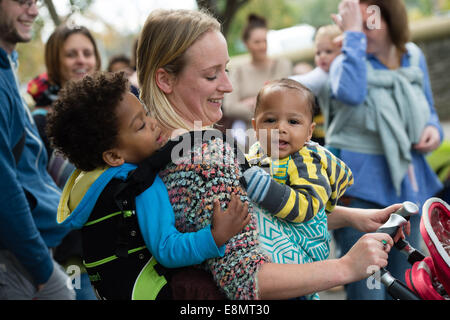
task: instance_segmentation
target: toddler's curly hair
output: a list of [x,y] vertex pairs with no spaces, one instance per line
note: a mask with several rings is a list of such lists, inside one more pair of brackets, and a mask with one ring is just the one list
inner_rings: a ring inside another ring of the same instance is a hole
[[52,146],[78,168],[84,171],[91,171],[98,167],[102,167],[106,164],[102,157],[103,152],[116,146],[119,130],[119,121],[116,115],[116,109],[125,94],[129,89],[129,83],[123,72],[115,73],[98,72],[91,75],[87,75],[81,80],[68,82],[64,88],[60,91],[58,99],[52,105],[53,109],[49,116],[46,130]]

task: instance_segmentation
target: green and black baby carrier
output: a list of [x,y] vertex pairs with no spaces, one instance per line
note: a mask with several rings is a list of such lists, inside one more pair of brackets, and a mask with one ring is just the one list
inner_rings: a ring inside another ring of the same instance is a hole
[[[99,298],[103,299],[122,300],[197,299],[225,299],[224,295],[218,288],[209,273],[199,268],[191,267],[172,269],[165,268],[157,262],[146,247],[139,227],[135,209],[135,198],[152,185],[157,173],[171,161],[172,150],[180,142],[170,140],[164,147],[152,156],[140,163],[136,169],[130,172],[126,181],[119,179],[112,179],[105,188],[97,200],[88,220],[81,230],[83,243],[83,259],[92,284]],[[191,147],[198,142],[198,134],[191,132],[180,138],[189,137],[191,142]],[[214,129],[214,135],[224,138],[220,132]],[[201,131],[200,140],[206,131]]]
[[[81,230],[83,247],[83,260],[91,282],[99,298],[117,300],[140,300],[171,299],[172,295],[168,281],[173,270],[167,269],[158,264],[146,247],[139,227],[135,209],[135,197],[152,185],[157,172],[157,168],[146,166],[142,166],[129,173],[129,178],[125,181],[115,178],[110,181],[100,195],[87,221]],[[160,153],[152,159],[152,164],[159,163],[162,167],[164,159],[164,153]],[[143,174],[145,184],[136,184],[135,175]]]

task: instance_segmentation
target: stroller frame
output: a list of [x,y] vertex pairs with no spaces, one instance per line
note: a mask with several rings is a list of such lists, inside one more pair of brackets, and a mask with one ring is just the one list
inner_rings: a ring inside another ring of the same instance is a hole
[[[401,239],[393,245],[406,255],[408,260],[412,267],[406,271],[405,276],[406,285],[394,277],[384,268],[381,269],[379,281],[385,285],[389,294],[396,300],[426,300],[430,299],[437,300],[445,300],[447,299],[433,289],[431,276],[440,279],[448,296],[450,289],[448,275],[450,272],[450,257],[443,247],[433,230],[430,222],[429,211],[438,206],[443,207],[447,212],[450,211],[450,206],[445,202],[438,198],[430,198],[423,204],[421,223],[420,227],[422,236],[430,252],[431,256],[426,257],[423,253],[412,247],[407,241]],[[397,212],[392,214],[390,219],[376,231],[379,232],[387,233],[392,237],[397,233],[398,229],[404,225],[409,218],[410,213],[405,213],[404,206],[411,203],[405,203],[402,209]],[[419,274],[420,277],[416,277],[416,282],[413,281],[413,274]],[[436,262],[439,266],[435,267]]]

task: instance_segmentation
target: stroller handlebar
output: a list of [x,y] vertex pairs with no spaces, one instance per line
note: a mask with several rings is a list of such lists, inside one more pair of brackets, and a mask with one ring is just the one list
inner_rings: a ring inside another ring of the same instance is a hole
[[399,228],[407,224],[407,220],[402,216],[396,213],[392,213],[387,222],[377,229],[376,233],[385,233],[389,235],[393,238],[394,238],[397,233]]
[[419,208],[417,205],[410,201],[405,201],[400,209],[399,209],[394,213],[400,215],[408,221],[409,221],[411,215],[415,214],[419,212]]
[[412,265],[416,262],[418,261],[422,261],[425,257],[425,255],[418,250],[411,246],[406,240],[400,239],[394,244],[394,245],[396,249],[397,249],[406,255],[409,263]]
[[[385,233],[394,238],[400,228],[407,224],[411,215],[417,213],[420,209],[413,203],[406,200],[401,208],[391,215],[390,216],[387,222],[377,229],[376,233]],[[381,270],[381,276],[379,280],[386,286],[388,292],[394,299],[407,300],[421,300],[416,294],[400,281],[396,279],[383,267]],[[400,250],[404,252],[408,255],[415,255],[415,249],[410,246],[409,243],[403,240],[400,240],[394,245]]]
[[417,295],[404,284],[400,281],[394,278],[386,269],[382,268],[381,271],[381,277],[380,281],[386,286],[388,292],[394,299],[401,300],[421,300]]

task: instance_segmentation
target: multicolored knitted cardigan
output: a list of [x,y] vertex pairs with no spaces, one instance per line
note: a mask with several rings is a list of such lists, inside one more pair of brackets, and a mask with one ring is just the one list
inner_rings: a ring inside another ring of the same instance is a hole
[[[191,232],[196,231],[211,223],[211,219],[213,211],[213,199],[218,198],[223,208],[227,207],[231,193],[241,195],[241,200],[249,202],[249,212],[252,216],[251,222],[245,227],[241,233],[235,236],[226,243],[225,255],[220,258],[209,259],[203,263],[202,267],[210,270],[216,282],[229,299],[258,299],[258,289],[256,275],[260,266],[270,260],[263,252],[258,243],[257,222],[253,213],[254,208],[239,180],[242,174],[238,161],[234,154],[234,148],[220,137],[206,138],[205,134],[205,140],[200,141],[189,148],[183,150],[183,154],[161,171],[160,175],[166,186],[175,215],[177,229],[183,232]],[[189,139],[190,135],[184,135],[182,139]]]

